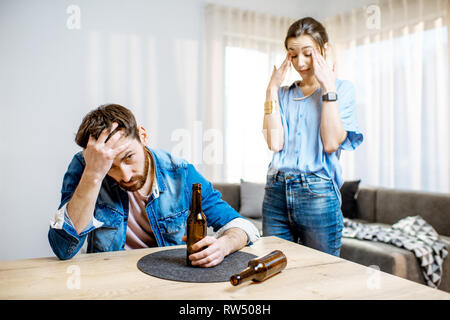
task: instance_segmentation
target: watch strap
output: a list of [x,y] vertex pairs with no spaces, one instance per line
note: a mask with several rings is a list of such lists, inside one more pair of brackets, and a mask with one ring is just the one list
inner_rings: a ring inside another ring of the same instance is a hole
[[328,92],[322,96],[322,101],[337,101],[338,97],[336,92]]

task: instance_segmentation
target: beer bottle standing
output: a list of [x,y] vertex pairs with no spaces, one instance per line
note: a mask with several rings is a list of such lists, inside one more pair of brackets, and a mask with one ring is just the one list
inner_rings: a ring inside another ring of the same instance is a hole
[[186,222],[187,250],[186,263],[189,267],[193,265],[189,259],[189,255],[196,252],[192,249],[192,245],[204,238],[207,234],[207,224],[206,217],[203,212],[202,209],[201,184],[197,183],[192,185],[192,199],[191,210]]
[[236,286],[243,282],[247,281],[252,280],[256,282],[260,282],[265,280],[270,277],[276,274],[285,268],[287,264],[287,258],[280,250],[276,250],[265,256],[256,258],[249,261],[248,267],[241,272],[230,277],[230,281],[233,286]]

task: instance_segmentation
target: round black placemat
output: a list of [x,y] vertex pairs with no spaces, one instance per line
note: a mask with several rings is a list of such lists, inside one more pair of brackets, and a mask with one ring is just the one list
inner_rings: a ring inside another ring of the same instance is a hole
[[147,274],[163,279],[187,282],[227,282],[233,274],[238,273],[247,267],[248,261],[257,257],[253,254],[237,251],[229,255],[218,265],[210,268],[194,267],[190,267],[186,265],[186,248],[172,249],[155,252],[145,256],[140,259],[137,264],[138,269]]

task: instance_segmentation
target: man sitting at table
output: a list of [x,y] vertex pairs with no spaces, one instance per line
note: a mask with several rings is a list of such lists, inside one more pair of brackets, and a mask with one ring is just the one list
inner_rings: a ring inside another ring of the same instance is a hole
[[125,107],[115,104],[108,104],[95,109],[85,116],[76,135],[75,141],[84,150],[75,154],[64,176],[61,193],[61,202],[50,224],[48,236],[51,248],[59,259],[70,259],[79,251],[87,238],[87,253],[162,246],[179,245],[186,241],[185,232],[193,183],[202,183],[202,207],[207,219],[208,226],[212,226],[218,237],[207,236],[193,245],[194,250],[206,249],[190,255],[193,266],[210,267],[217,265],[229,254],[259,239],[258,231],[252,223],[242,217],[231,206],[221,199],[221,194],[187,161],[173,156],[165,151],[147,148],[147,132],[141,125],[138,129],[134,115]]

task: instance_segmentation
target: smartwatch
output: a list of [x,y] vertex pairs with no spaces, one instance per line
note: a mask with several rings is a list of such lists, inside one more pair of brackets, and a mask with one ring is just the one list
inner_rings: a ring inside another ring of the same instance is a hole
[[335,92],[327,92],[326,94],[322,96],[322,101],[337,101],[337,93]]

